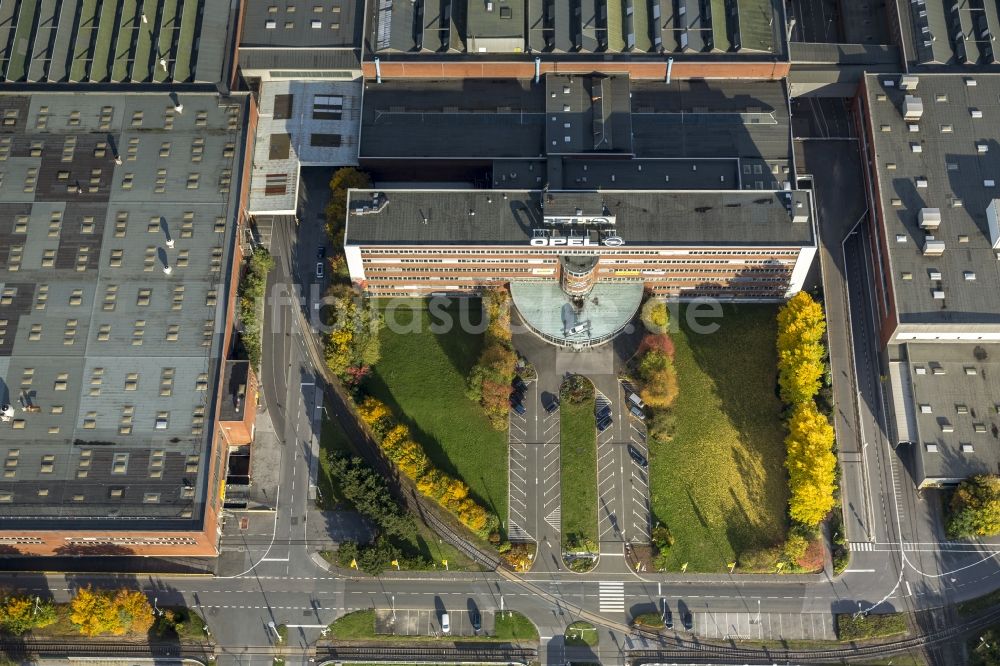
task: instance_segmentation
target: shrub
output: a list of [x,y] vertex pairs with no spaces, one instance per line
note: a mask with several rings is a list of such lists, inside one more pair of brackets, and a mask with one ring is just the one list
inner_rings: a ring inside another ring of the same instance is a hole
[[643,304],[640,315],[640,319],[645,327],[650,333],[659,334],[664,334],[668,332],[669,318],[669,313],[666,301],[663,298],[651,297]]
[[651,539],[654,545],[661,554],[674,545],[675,540],[668,527],[658,523],[653,529],[651,535]]
[[738,557],[738,563],[741,569],[760,572],[773,572],[783,557],[784,551],[782,546],[776,545],[774,546],[751,550],[740,553]]
[[969,478],[961,482],[953,494],[950,504],[950,513],[947,526],[948,535],[953,538],[964,537],[989,536],[1000,533],[1000,475],[977,475]]
[[647,334],[642,339],[636,353],[637,357],[642,357],[647,351],[656,350],[666,354],[672,361],[675,354],[675,347],[671,337],[666,334]]
[[783,558],[790,562],[798,562],[805,554],[809,546],[809,542],[805,537],[797,533],[793,532],[788,535],[783,548]]
[[56,614],[55,607],[51,601],[38,601],[36,606],[35,598],[27,595],[15,595],[5,598],[0,604],[0,631],[17,636],[21,635],[33,629],[46,627],[56,622]]
[[347,211],[347,197],[348,189],[354,188],[359,189],[370,188],[372,184],[369,175],[353,167],[343,167],[334,173],[329,184],[331,195],[325,210],[326,226],[326,232],[336,252],[340,252],[343,246]]
[[651,349],[644,354],[638,365],[638,373],[640,381],[640,396],[649,407],[655,409],[662,409],[670,407],[676,399],[678,392],[678,385],[676,373],[671,358],[665,353],[656,349]]
[[665,627],[663,618],[659,613],[651,612],[638,615],[632,620],[634,625],[656,629],[661,629]]
[[375,308],[349,288],[334,286],[327,292],[325,309],[330,328],[324,339],[324,354],[327,365],[331,372],[347,383],[356,380],[358,374],[365,374],[381,357],[380,331],[382,324],[382,317]]
[[565,379],[560,388],[560,397],[562,401],[574,404],[581,404],[594,398],[595,392],[594,386],[585,376],[579,375],[571,375]]
[[651,416],[647,421],[647,431],[649,439],[655,442],[659,442],[663,443],[668,442],[673,438],[676,430],[676,418],[672,410],[668,409],[654,409]]
[[840,641],[848,641],[868,639],[906,633],[908,629],[905,615],[901,613],[890,613],[886,614],[872,614],[856,616],[852,614],[836,614],[837,635]]

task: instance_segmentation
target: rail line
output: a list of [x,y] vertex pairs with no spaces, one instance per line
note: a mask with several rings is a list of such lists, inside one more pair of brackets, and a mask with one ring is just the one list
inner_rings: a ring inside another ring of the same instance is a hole
[[317,659],[357,660],[369,662],[376,661],[434,661],[497,662],[525,664],[538,659],[538,649],[513,646],[494,646],[470,644],[452,647],[422,646],[340,646],[318,647],[317,652]]

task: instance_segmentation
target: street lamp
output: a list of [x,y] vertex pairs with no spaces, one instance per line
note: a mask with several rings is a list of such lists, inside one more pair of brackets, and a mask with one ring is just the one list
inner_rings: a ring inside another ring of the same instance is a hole
[[156,616],[160,616],[164,613],[158,608],[157,601],[158,603],[158,597],[154,597],[153,603],[154,609],[154,615]]
[[393,623],[397,622],[396,621],[396,616],[394,602],[395,598],[393,594],[391,597],[392,605],[392,615]]
[[273,632],[277,642],[279,643],[282,642],[282,638],[280,634],[277,630],[274,622],[270,620],[267,624],[268,628]]

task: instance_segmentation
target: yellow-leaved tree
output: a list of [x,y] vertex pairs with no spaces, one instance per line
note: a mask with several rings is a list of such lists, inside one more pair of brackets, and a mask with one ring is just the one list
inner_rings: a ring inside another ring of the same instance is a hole
[[819,391],[824,369],[823,357],[825,353],[823,343],[826,324],[822,307],[804,290],[792,297],[777,314],[778,328],[777,344],[780,394],[785,402],[793,405],[812,400]]
[[792,519],[805,525],[817,526],[834,506],[836,456],[833,452],[834,432],[826,416],[819,412],[813,400],[796,405],[788,424],[789,433],[786,439],[787,454],[785,464],[789,474],[790,497],[789,502],[789,512]]
[[95,591],[88,586],[77,590],[70,604],[70,620],[83,636],[95,636],[108,633],[119,635],[124,633],[118,614],[113,602],[113,593],[106,591]]

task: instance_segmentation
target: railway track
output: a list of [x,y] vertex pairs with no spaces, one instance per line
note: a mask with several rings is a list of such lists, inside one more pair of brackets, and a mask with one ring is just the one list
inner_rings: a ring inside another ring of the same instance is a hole
[[81,640],[47,640],[2,638],[0,642],[0,653],[9,657],[25,656],[48,657],[84,656],[125,657],[195,657],[207,657],[210,653],[207,647],[198,645],[186,645],[166,643],[134,643],[119,641],[93,639]]

